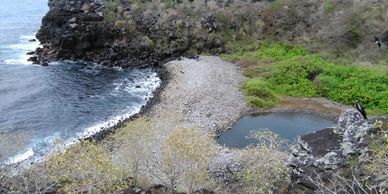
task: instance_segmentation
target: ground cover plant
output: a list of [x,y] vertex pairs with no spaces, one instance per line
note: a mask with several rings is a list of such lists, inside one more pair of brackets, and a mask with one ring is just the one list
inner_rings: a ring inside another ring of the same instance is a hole
[[[249,79],[242,85],[242,90],[247,96],[247,101],[252,105],[262,107],[267,107],[276,103],[276,96],[317,97],[324,97],[344,104],[353,105],[355,100],[359,99],[369,111],[376,113],[388,113],[388,76],[386,71],[380,69],[363,67],[352,64],[343,64],[329,60],[308,51],[301,46],[295,46],[279,43],[256,43],[250,45],[242,46],[238,43],[230,44],[230,48],[235,48],[231,53],[224,55],[225,59],[237,62],[242,61],[244,64],[245,74]],[[262,98],[263,92],[251,92],[264,90],[267,97],[263,102],[258,103],[256,98]]]

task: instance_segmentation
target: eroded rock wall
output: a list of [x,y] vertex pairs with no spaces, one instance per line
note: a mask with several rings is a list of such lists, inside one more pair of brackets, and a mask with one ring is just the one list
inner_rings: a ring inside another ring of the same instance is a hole
[[[127,1],[75,0],[50,0],[49,5],[49,11],[43,19],[41,28],[37,35],[37,37],[43,45],[43,49],[36,50],[37,57],[36,64],[65,59],[90,61],[109,66],[133,67],[158,65],[181,56],[193,57],[202,52],[216,54],[223,51],[223,41],[211,35],[216,29],[213,18],[206,15],[200,21],[201,16],[190,17],[190,13],[179,13],[174,9],[157,7],[160,3],[131,3]],[[182,6],[182,10],[187,8]]]
[[[357,185],[353,185],[343,182],[336,185],[333,180],[344,179],[341,181],[354,181],[365,176],[372,177],[373,175],[365,172],[363,168],[367,158],[371,152],[370,147],[372,142],[377,140],[376,136],[379,129],[374,126],[370,121],[365,120],[361,114],[357,110],[349,109],[343,112],[338,120],[338,124],[330,128],[320,130],[313,133],[302,136],[298,139],[298,143],[291,148],[291,153],[288,160],[288,165],[292,171],[290,173],[292,181],[290,188],[291,193],[310,192],[316,192],[324,186],[328,187],[322,190],[330,191],[329,189],[341,191],[341,189],[362,189]],[[375,186],[379,184],[371,179],[370,184]],[[325,186],[327,182],[330,186]],[[364,186],[361,182],[360,186]]]

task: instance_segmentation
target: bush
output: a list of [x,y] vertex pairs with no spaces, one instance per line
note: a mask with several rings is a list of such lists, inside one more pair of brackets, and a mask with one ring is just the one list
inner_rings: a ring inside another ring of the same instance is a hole
[[93,142],[84,141],[75,145],[63,153],[56,153],[46,161],[34,165],[29,168],[17,173],[11,168],[0,168],[0,192],[9,193],[43,193],[55,187],[58,193],[111,193],[119,190],[124,186],[122,174],[113,164],[108,151],[101,146]]
[[385,124],[381,121],[376,121],[375,126],[375,127],[380,128],[380,132],[377,135],[378,138],[374,138],[378,140],[376,140],[370,145],[370,149],[371,153],[368,155],[367,160],[366,169],[367,169],[369,173],[374,175],[373,178],[378,180],[380,182],[388,182],[388,176],[387,178],[388,170],[388,133],[387,128],[383,129],[385,128],[387,124]]
[[274,87],[274,89],[280,93],[292,96],[303,97],[312,97],[318,95],[314,85],[312,81],[322,72],[322,67],[314,60],[310,57],[300,57],[278,63],[271,74],[267,76],[268,81],[271,82]]
[[325,11],[328,12],[329,12],[333,10],[334,10],[335,6],[334,3],[330,2],[325,2],[323,6]]
[[388,100],[386,97],[388,93],[388,76],[382,72],[376,70],[352,66],[345,66],[330,64],[328,64],[317,79],[316,86],[318,91],[321,96],[328,98],[341,103],[353,105],[356,99],[359,99],[367,109],[380,111],[378,112],[388,113]]
[[199,130],[185,129],[177,129],[171,133],[163,144],[161,164],[162,172],[161,177],[165,177],[164,179],[169,188],[173,189],[181,183],[185,186],[188,193],[193,193],[194,189],[199,189],[197,185],[209,184],[210,181],[208,177],[207,170],[209,164],[216,152],[215,142],[209,135]]
[[149,181],[143,178],[147,172],[147,168],[145,165],[150,158],[151,154],[151,142],[153,142],[153,136],[150,122],[144,118],[139,118],[134,120],[129,123],[123,128],[117,131],[116,137],[116,141],[119,142],[119,148],[114,150],[112,154],[115,162],[121,171],[127,175],[127,176],[132,178],[132,185],[147,188]]
[[249,102],[253,105],[263,107],[267,107],[273,105],[276,101],[265,99],[269,96],[259,96],[263,94],[279,94],[288,96],[307,97],[321,96],[344,104],[353,105],[356,99],[359,99],[369,111],[380,113],[388,113],[388,100],[386,97],[388,94],[388,77],[386,72],[377,69],[361,67],[353,65],[346,65],[331,63],[319,56],[310,53],[302,47],[275,43],[273,44],[263,43],[258,47],[245,45],[233,53],[224,56],[224,58],[235,61],[240,60],[246,60],[250,62],[245,68],[245,74],[252,78],[243,84],[242,88]]
[[254,78],[256,79],[250,79],[245,82],[241,87],[242,91],[246,96],[247,102],[253,106],[264,107],[269,107],[275,104],[278,100],[278,98],[272,91],[268,86],[268,84],[263,80],[259,78]]
[[67,193],[96,192],[108,192],[114,190],[112,187],[116,181],[122,178],[121,173],[113,164],[108,151],[100,145],[93,142],[84,141],[68,149],[65,153],[55,156],[49,160],[47,166],[44,168],[48,170],[48,175],[52,181],[57,182],[56,186],[60,187],[60,191]]
[[245,162],[244,167],[239,176],[247,188],[248,193],[273,193],[274,187],[274,183],[277,181],[288,181],[286,166],[286,162],[288,154],[285,152],[280,151],[285,145],[285,141],[281,139],[278,135],[266,129],[262,129],[261,131],[257,131],[251,134],[251,138],[255,138],[259,141],[258,145],[254,146],[244,149],[241,156]]

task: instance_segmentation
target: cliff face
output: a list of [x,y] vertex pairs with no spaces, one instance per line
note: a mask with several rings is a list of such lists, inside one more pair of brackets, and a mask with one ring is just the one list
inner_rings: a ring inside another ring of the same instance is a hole
[[240,49],[248,42],[264,40],[269,41],[289,42],[293,44],[302,44],[310,50],[331,57],[349,57],[366,62],[377,62],[384,57],[384,52],[374,42],[374,36],[380,37],[381,33],[385,31],[387,21],[384,16],[388,2],[352,1],[316,1],[312,2],[289,0],[281,0],[273,2],[266,0],[259,1],[247,0],[222,1],[216,0],[156,0],[148,1],[136,0],[132,1],[124,0],[49,0],[49,6],[50,10],[44,18],[37,38],[45,45],[43,49],[37,49],[37,62],[53,61],[62,59],[81,60],[91,61],[112,66],[133,66],[156,65],[183,56],[192,57],[202,53],[211,54],[217,54],[233,50]]
[[37,34],[37,37],[44,46],[44,50],[38,50],[40,56],[42,61],[48,61],[62,59],[81,59],[90,61],[103,62],[104,58],[98,57],[106,55],[109,48],[113,46],[111,44],[115,39],[119,33],[110,22],[104,21],[104,6],[99,0],[74,0],[70,1],[62,0],[52,0],[48,2],[50,10],[42,20],[42,26],[40,30]]
[[[191,57],[202,51],[214,54],[221,52],[223,50],[221,41],[213,37],[209,37],[210,30],[212,26],[210,17],[210,25],[206,21],[196,21],[189,18],[184,20],[187,15],[171,13],[165,15],[164,10],[157,7],[147,7],[137,8],[125,1],[78,0],[52,0],[48,2],[50,10],[43,19],[41,28],[37,35],[37,37],[44,46],[36,51],[38,58],[36,62],[45,63],[51,61],[66,59],[90,61],[110,66],[120,66],[124,67],[133,66],[152,66],[183,56]],[[203,25],[198,25],[199,22],[203,22]]]

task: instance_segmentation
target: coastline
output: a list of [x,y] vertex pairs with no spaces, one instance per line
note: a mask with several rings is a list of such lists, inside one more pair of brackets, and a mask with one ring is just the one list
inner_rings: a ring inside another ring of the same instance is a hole
[[[117,130],[120,130],[136,119],[144,117],[148,119],[157,119],[161,111],[154,110],[160,108],[161,104],[170,108],[179,105],[170,103],[178,96],[168,98],[168,100],[162,98],[168,94],[180,93],[171,88],[181,87],[184,88],[184,84],[178,84],[182,81],[182,77],[176,77],[180,74],[183,75],[191,72],[195,74],[200,74],[205,72],[198,72],[192,64],[201,63],[210,72],[215,76],[227,76],[225,75],[216,75],[217,69],[212,68],[211,64],[215,61],[220,64],[219,69],[225,65],[231,67],[227,72],[231,72],[238,76],[237,80],[228,80],[234,82],[233,93],[238,95],[237,101],[227,104],[231,106],[235,105],[240,107],[237,111],[234,109],[229,109],[230,116],[220,119],[222,120],[211,118],[208,120],[217,120],[216,124],[201,125],[201,120],[193,120],[185,122],[191,118],[182,119],[174,123],[175,127],[181,125],[185,127],[199,128],[207,132],[216,139],[224,132],[231,128],[235,122],[245,115],[252,114],[270,112],[302,112],[316,114],[334,120],[338,118],[337,113],[349,107],[324,99],[311,98],[299,99],[301,98],[286,97],[276,106],[269,109],[255,108],[249,107],[245,100],[245,96],[241,93],[240,88],[241,83],[246,79],[239,65],[228,62],[216,56],[201,56],[197,59],[191,59],[185,58],[168,62],[160,66],[151,68],[156,73],[160,80],[160,84],[152,94],[152,96],[145,105],[142,106],[138,112],[123,120],[118,121],[118,123],[108,127],[88,136],[76,138],[77,141],[92,141],[103,142],[108,137],[115,134]],[[214,101],[211,103],[205,104],[186,110],[191,105],[187,103],[193,97],[200,98],[194,94],[194,96],[180,96],[185,102],[181,103],[181,113],[194,115],[189,112],[194,112],[194,114],[205,114],[206,116],[221,113],[228,106]],[[210,87],[206,94],[200,97],[220,98],[219,94],[213,95],[212,90],[216,88]],[[238,149],[223,147],[221,152],[225,151],[236,150],[238,153]],[[214,105],[213,109],[208,110],[207,106],[211,104]],[[228,90],[224,90],[220,93],[228,93]],[[327,108],[322,112],[321,106]],[[212,74],[209,74],[207,78],[211,78]],[[23,164],[24,160],[16,164]],[[65,149],[72,148],[67,145]],[[341,106],[338,108],[332,108],[335,106]],[[182,66],[186,68],[182,71]],[[204,80],[205,83],[210,80]],[[51,153],[44,157],[48,157]]]
[[[115,162],[120,163],[118,158],[122,157],[122,145],[128,143],[122,136],[131,130],[131,125],[137,121],[145,120],[151,127],[152,135],[152,142],[145,142],[152,144],[152,146],[150,166],[156,166],[161,157],[161,146],[163,142],[174,130],[183,128],[190,129],[196,129],[208,134],[213,137],[216,138],[219,133],[230,126],[250,109],[247,104],[244,96],[240,90],[240,85],[245,79],[240,68],[235,64],[225,61],[218,57],[212,56],[201,56],[197,59],[185,59],[172,61],[165,64],[161,67],[162,80],[162,84],[155,93],[153,99],[144,107],[140,113],[123,123],[105,137],[105,141],[101,141],[102,145],[111,151],[112,158],[116,158]],[[229,168],[234,171],[238,171],[240,167],[238,157],[240,151],[224,147],[218,144],[214,140],[214,144],[218,149],[218,153],[209,170],[210,174],[218,179],[220,174],[225,174]],[[152,175],[146,174],[144,175],[153,178]],[[154,179],[154,183],[158,183],[159,180]],[[225,176],[220,181],[224,181]]]
[[123,127],[128,123],[132,121],[137,118],[138,118],[152,110],[152,107],[160,101],[160,95],[168,83],[169,81],[169,72],[164,68],[159,66],[157,67],[153,67],[152,70],[155,71],[158,76],[160,80],[160,84],[152,94],[152,96],[145,105],[142,106],[138,112],[127,118],[118,122],[117,124],[109,128],[99,131],[96,133],[86,138],[80,139],[81,141],[84,140],[91,140],[100,141],[102,140],[110,134],[116,132],[114,131]]

